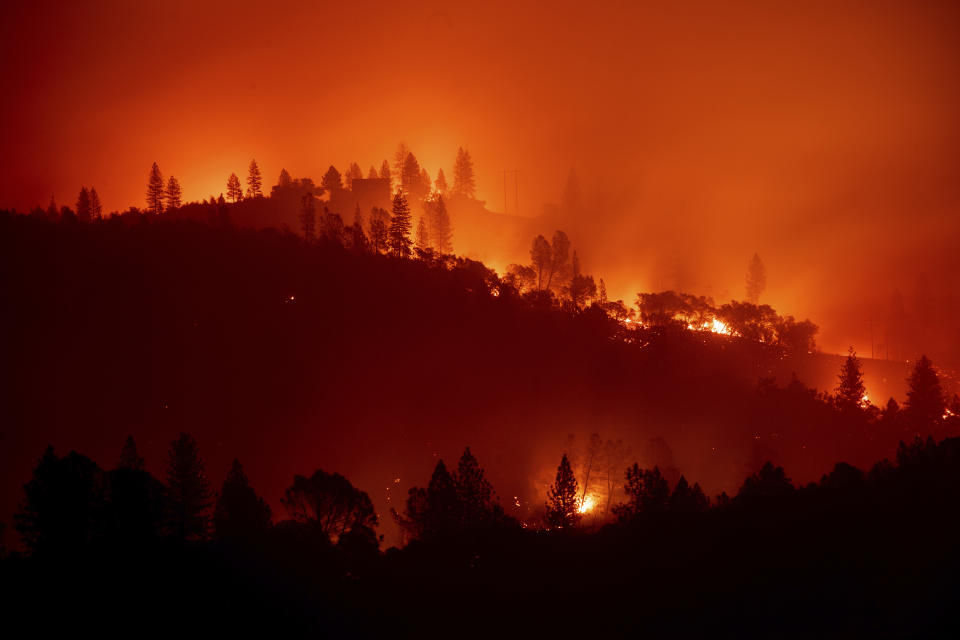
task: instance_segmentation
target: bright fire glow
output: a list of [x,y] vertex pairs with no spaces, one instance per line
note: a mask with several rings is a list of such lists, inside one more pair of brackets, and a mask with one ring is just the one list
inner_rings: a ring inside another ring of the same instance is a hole
[[716,318],[713,318],[711,324],[710,322],[709,330],[714,333],[726,335],[731,335],[731,331],[729,327],[725,323],[721,321]]
[[577,511],[582,514],[590,511],[594,508],[595,504],[595,499],[591,496],[587,496],[581,503]]

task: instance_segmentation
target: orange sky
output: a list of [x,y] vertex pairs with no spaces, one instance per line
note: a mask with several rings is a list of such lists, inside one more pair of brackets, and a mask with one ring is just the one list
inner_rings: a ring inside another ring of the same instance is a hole
[[919,272],[942,276],[945,263],[918,264],[915,258],[952,251],[960,198],[958,4],[901,2],[553,3],[282,3],[170,1],[160,5],[124,2],[7,2],[0,11],[0,54],[5,98],[0,103],[0,206],[72,204],[81,185],[95,185],[108,211],[142,204],[150,162],[179,179],[189,200],[220,193],[231,170],[241,174],[255,156],[271,185],[281,168],[318,179],[328,165],[378,165],[404,139],[433,177],[441,164],[449,174],[458,145],[470,148],[477,166],[479,195],[494,210],[503,210],[502,168],[519,168],[521,214],[537,215],[545,203],[559,201],[566,174],[576,168],[591,221],[571,237],[587,269],[605,276],[617,295],[684,284],[719,297],[741,296],[745,261],[757,250],[769,265],[771,304],[789,312],[812,317],[824,326],[823,344],[834,351],[853,340],[863,352],[865,316],[851,321],[849,307],[884,299],[897,287],[908,290]]

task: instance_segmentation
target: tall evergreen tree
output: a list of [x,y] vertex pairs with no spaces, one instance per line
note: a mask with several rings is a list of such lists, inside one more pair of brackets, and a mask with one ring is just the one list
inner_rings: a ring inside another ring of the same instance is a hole
[[421,170],[419,163],[413,153],[408,153],[405,160],[401,174],[401,187],[405,193],[409,196],[409,200],[416,202],[423,197],[424,193]]
[[117,468],[134,471],[142,471],[146,468],[144,460],[139,454],[133,436],[129,435],[123,446]]
[[430,241],[427,230],[427,226],[422,215],[418,219],[415,238],[415,248],[422,252],[426,251],[430,249]]
[[447,209],[446,204],[442,195],[438,194],[435,199],[428,203],[427,211],[430,224],[428,226],[428,233],[432,247],[441,253],[447,254],[452,253],[453,249],[452,242],[452,232],[449,215]]
[[358,251],[366,251],[368,248],[368,241],[363,229],[363,218],[359,203],[356,204],[354,221],[350,228],[350,245],[353,250]]
[[301,209],[299,217],[302,233],[306,241],[311,242],[316,238],[316,215],[315,210],[314,197],[312,193],[308,191],[303,196],[301,200]]
[[851,345],[847,358],[841,366],[839,377],[839,383],[836,389],[836,402],[839,407],[847,409],[858,408],[863,404],[866,393],[863,377],[861,363]]
[[468,446],[460,458],[454,480],[454,485],[459,505],[461,524],[467,528],[474,527],[493,522],[497,514],[497,506],[494,502],[494,492],[492,486],[485,476],[485,471],[481,467]]
[[758,304],[761,296],[766,289],[767,281],[767,276],[765,267],[759,256],[755,253],[749,263],[746,278],[746,292],[747,300],[752,304]]
[[404,184],[403,176],[405,164],[410,153],[410,149],[404,142],[400,142],[397,147],[394,153],[392,171],[394,183],[399,188],[403,188]]
[[543,290],[545,276],[549,273],[552,262],[552,252],[550,244],[543,235],[538,235],[534,240],[530,251],[531,261],[533,269],[536,274],[537,291]]
[[165,192],[164,181],[158,165],[155,161],[152,165],[148,181],[147,192],[147,210],[156,215],[162,213],[164,208],[163,203]]
[[88,190],[84,187],[82,187],[77,200],[76,208],[78,221],[86,223],[90,222],[92,217],[91,213],[90,198]]
[[51,199],[45,213],[47,218],[52,221],[58,220],[60,217],[60,210],[57,206],[55,200],[53,196],[51,196]]
[[182,203],[182,189],[177,179],[171,175],[167,181],[166,194],[166,209],[176,209],[180,207]]
[[353,185],[353,180],[363,178],[363,174],[361,168],[356,162],[352,162],[349,166],[347,171],[344,176],[345,186],[348,189],[352,189]]
[[98,194],[95,188],[91,187],[89,194],[91,215],[92,219],[98,221],[102,219],[102,205]]
[[462,148],[458,148],[454,168],[454,181],[453,190],[455,194],[461,195],[470,198],[475,198],[476,188],[473,165],[470,153]]
[[195,439],[187,433],[181,433],[177,439],[172,442],[168,457],[167,476],[167,488],[169,500],[168,529],[176,537],[182,540],[194,540],[206,538],[209,527],[209,511],[213,498],[205,472],[205,466],[199,454],[199,449]]
[[386,210],[375,206],[372,210],[369,225],[369,237],[371,248],[374,252],[379,254],[384,252],[389,248],[388,239],[388,232],[390,221],[390,217]]
[[291,174],[284,168],[282,168],[278,178],[277,186],[282,188],[286,188],[292,186],[293,180]]
[[321,181],[321,186],[329,193],[333,193],[341,190],[342,188],[340,172],[331,164]]
[[388,232],[388,241],[390,250],[393,256],[407,259],[412,254],[411,248],[412,242],[410,238],[411,224],[411,215],[408,203],[402,191],[397,191],[393,201],[392,215]]
[[442,168],[440,168],[435,182],[435,191],[440,195],[446,195],[448,188],[447,182]]
[[222,486],[214,511],[214,527],[217,538],[233,540],[251,540],[264,533],[269,529],[271,518],[271,510],[267,504],[252,488],[239,460],[235,459]]
[[235,173],[231,173],[228,179],[226,192],[227,198],[231,200],[235,203],[239,201],[243,198],[243,193],[240,181],[238,177]]
[[379,177],[382,179],[391,180],[391,192],[393,185],[391,174],[391,170],[389,162],[385,158],[381,165]]
[[578,494],[578,484],[566,454],[564,454],[558,467],[555,482],[548,491],[548,501],[546,507],[546,522],[552,528],[568,529],[574,527],[580,520],[582,515],[579,510],[581,504]]
[[924,354],[917,362],[908,380],[909,385],[905,410],[906,415],[916,429],[920,430],[932,428],[940,422],[945,412],[946,401],[938,375],[929,358]]
[[377,179],[379,176],[376,169],[374,165],[371,165],[368,172],[367,177],[367,179]]
[[251,198],[262,197],[262,175],[255,159],[252,159],[249,165],[248,169],[247,186],[246,195]]

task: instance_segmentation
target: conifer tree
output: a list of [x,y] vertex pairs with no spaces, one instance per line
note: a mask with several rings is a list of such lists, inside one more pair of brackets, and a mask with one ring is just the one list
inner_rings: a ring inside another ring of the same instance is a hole
[[438,170],[438,174],[435,183],[435,191],[440,195],[446,195],[448,188],[447,182],[442,168]]
[[206,538],[209,526],[209,511],[213,498],[205,472],[205,468],[195,439],[187,433],[181,433],[179,437],[172,442],[168,458],[167,477],[167,488],[169,501],[168,528],[173,535],[182,540],[193,540]]
[[154,214],[159,214],[163,212],[163,203],[165,188],[163,178],[158,165],[155,161],[152,165],[148,181],[147,194],[147,210]]
[[117,468],[134,471],[142,471],[145,467],[144,459],[139,455],[133,436],[129,435],[123,446]]
[[89,193],[85,187],[82,187],[77,200],[76,209],[78,220],[85,223],[91,221],[91,209]]
[[369,237],[371,248],[375,253],[382,253],[388,249],[388,232],[390,217],[388,213],[383,209],[375,206],[372,210],[369,226]]
[[415,248],[421,252],[424,252],[430,249],[430,243],[426,225],[423,216],[419,216],[417,226],[415,240]]
[[767,276],[765,266],[756,252],[749,262],[746,278],[746,292],[747,300],[752,304],[758,304],[760,297],[766,288],[767,282]]
[[91,218],[98,221],[102,219],[102,204],[95,188],[91,187],[89,195],[90,201]]
[[454,484],[459,505],[461,523],[468,528],[490,523],[495,519],[497,510],[494,501],[494,492],[492,486],[485,476],[485,473],[468,446],[460,458],[454,480]]
[[836,389],[836,402],[838,407],[847,409],[858,408],[863,404],[866,391],[863,381],[862,367],[853,347],[851,345],[847,358],[841,366],[839,377],[839,383]]
[[345,181],[345,187],[348,189],[352,189],[354,179],[363,179],[363,174],[361,168],[356,162],[352,162],[349,166],[347,171],[344,177]]
[[430,221],[428,228],[429,237],[432,245],[438,252],[446,254],[452,253],[453,249],[452,242],[452,233],[448,211],[443,196],[438,194],[435,200],[430,202],[427,209]]
[[228,179],[227,184],[226,196],[235,203],[239,201],[243,198],[243,194],[241,184],[239,178],[235,173],[231,173]]
[[405,164],[410,153],[410,149],[404,142],[400,142],[397,147],[394,154],[392,170],[394,182],[399,188],[403,188],[404,184],[403,176]]
[[376,179],[379,177],[376,169],[374,165],[371,165],[368,172],[367,177],[369,179]]
[[[389,162],[385,158],[381,165],[379,177],[382,179],[391,180],[391,170]],[[392,180],[391,182],[391,191],[392,189]]]
[[342,188],[340,172],[331,164],[321,181],[321,186],[329,193],[333,193],[341,190]]
[[251,198],[262,197],[262,177],[261,172],[257,164],[255,159],[252,159],[248,167],[247,188],[246,195]]
[[546,521],[551,528],[569,529],[575,526],[580,520],[582,515],[579,510],[580,502],[578,495],[578,484],[571,467],[567,455],[564,454],[558,467],[555,482],[548,491],[548,501],[546,507]]
[[214,527],[216,535],[219,539],[242,540],[251,540],[264,533],[269,529],[271,520],[271,510],[267,504],[253,489],[238,460],[235,458],[222,486],[214,511]]
[[932,428],[941,421],[945,411],[946,403],[939,377],[929,358],[924,354],[917,362],[913,371],[908,379],[909,386],[905,411],[906,415],[916,429],[920,430]]
[[410,238],[411,224],[411,215],[409,206],[403,192],[398,190],[393,200],[392,215],[388,232],[388,241],[391,254],[396,257],[407,258],[411,255],[411,248],[412,242]]
[[359,203],[357,203],[355,211],[354,221],[350,229],[350,240],[351,248],[357,251],[366,251],[368,247],[368,241],[363,229],[363,218]]
[[400,183],[404,192],[409,195],[411,200],[417,200],[422,193],[421,182],[422,178],[420,165],[413,153],[408,153],[402,167]]
[[284,188],[291,186],[293,184],[293,180],[291,174],[284,168],[282,168],[278,178],[277,186]]
[[166,209],[176,209],[180,207],[182,203],[182,189],[179,183],[175,177],[171,175],[167,181],[166,194]]
[[46,216],[49,220],[54,221],[60,218],[60,211],[56,204],[55,200],[52,195],[50,202],[46,210]]
[[469,198],[475,198],[476,188],[473,165],[469,151],[464,150],[462,147],[458,149],[454,167],[454,182],[453,189],[454,193]]

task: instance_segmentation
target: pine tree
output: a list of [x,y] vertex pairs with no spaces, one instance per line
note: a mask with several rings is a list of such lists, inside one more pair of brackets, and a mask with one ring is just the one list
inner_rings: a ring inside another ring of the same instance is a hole
[[209,509],[212,503],[212,495],[195,439],[187,433],[181,433],[179,437],[172,442],[168,460],[167,475],[167,486],[169,501],[168,526],[172,534],[182,540],[203,539],[207,534],[209,526]]
[[421,186],[421,168],[416,158],[412,153],[408,153],[404,162],[401,173],[400,182],[401,188],[405,193],[410,195],[410,200],[416,200],[422,191]]
[[438,170],[438,174],[435,183],[435,191],[440,195],[446,195],[448,187],[444,172],[442,168]]
[[543,290],[544,276],[549,273],[552,260],[552,252],[550,244],[543,235],[538,235],[533,242],[530,253],[532,266],[536,274],[537,291]]
[[366,251],[368,247],[368,241],[363,229],[363,218],[359,203],[356,204],[354,221],[350,229],[350,244],[352,249],[356,251]]
[[321,186],[329,193],[333,193],[341,190],[342,188],[340,172],[331,164],[321,181]]
[[403,192],[398,190],[393,200],[392,215],[388,232],[388,242],[391,253],[394,257],[406,258],[410,257],[412,242],[410,238],[411,224],[411,215],[409,206]]
[[98,221],[102,219],[102,205],[95,187],[91,187],[89,195],[91,215],[92,219]]
[[231,200],[235,203],[239,201],[243,198],[243,194],[241,184],[239,179],[235,173],[231,173],[228,179],[226,192],[227,198]]
[[147,210],[154,214],[159,214],[163,212],[163,203],[165,187],[162,175],[158,165],[155,161],[152,165],[148,181],[147,194]]
[[851,345],[847,358],[841,366],[839,377],[839,383],[836,389],[836,403],[841,408],[847,409],[862,407],[866,393],[863,377],[861,362],[857,357],[854,349]]
[[749,263],[746,278],[746,292],[747,300],[752,304],[758,304],[760,297],[766,288],[767,282],[767,276],[765,267],[759,256],[755,253]]
[[569,529],[577,525],[582,515],[579,510],[580,502],[578,495],[578,484],[571,467],[567,455],[564,454],[558,467],[555,482],[548,491],[548,501],[546,507],[546,521],[551,528]]
[[454,182],[453,189],[454,193],[469,198],[475,198],[476,188],[473,165],[469,151],[465,151],[462,147],[458,149],[454,167]]
[[176,209],[180,207],[182,203],[182,189],[179,183],[175,177],[171,175],[167,181],[166,194],[166,209]]
[[605,306],[608,302],[607,292],[605,283],[602,277],[599,283],[599,302],[601,306]]
[[293,180],[291,174],[284,168],[282,168],[278,178],[277,186],[281,188],[286,188],[292,186]]
[[371,165],[368,172],[367,177],[369,179],[376,179],[379,177],[376,169],[375,166]]
[[383,209],[375,206],[372,210],[369,226],[369,237],[371,248],[375,253],[380,254],[387,250],[388,246],[388,232],[390,217],[388,213]]
[[419,216],[417,224],[415,242],[415,248],[421,252],[424,252],[430,249],[430,243],[426,225],[423,216]]
[[480,467],[476,458],[467,447],[461,457],[454,478],[454,484],[459,505],[459,513],[462,525],[467,528],[474,527],[493,522],[497,515],[497,506],[494,502],[494,492],[492,486],[485,476],[485,471]]
[[262,177],[261,172],[257,164],[255,159],[252,159],[248,167],[247,188],[246,195],[251,198],[262,197]]
[[908,379],[909,387],[905,409],[906,415],[917,430],[931,429],[942,420],[947,405],[938,375],[929,358],[924,355],[917,362],[913,371]]
[[441,253],[447,254],[452,253],[453,249],[452,242],[452,233],[449,216],[443,196],[438,194],[435,200],[431,201],[427,209],[430,223],[428,229],[430,240],[434,249]]
[[59,219],[60,215],[60,211],[56,204],[56,203],[52,195],[50,202],[46,210],[46,216],[49,220],[54,221]]
[[251,540],[264,533],[269,529],[271,521],[271,510],[267,504],[253,489],[239,461],[235,458],[223,484],[215,507],[213,519],[216,536],[221,539],[238,540]]
[[137,450],[136,444],[131,434],[126,440],[123,446],[117,468],[122,469],[136,471],[142,471],[145,467],[144,459],[140,456]]
[[391,180],[391,189],[392,191],[391,169],[388,161],[384,159],[381,165],[379,177],[382,179]]
[[361,168],[356,162],[352,162],[349,166],[344,178],[345,178],[345,187],[348,189],[352,189],[354,179],[363,179],[363,174]]
[[312,242],[315,238],[316,232],[316,219],[314,197],[312,193],[306,192],[301,200],[301,209],[299,218],[304,239],[308,242]]
[[85,187],[82,187],[76,205],[77,217],[79,221],[86,223],[90,222],[92,217],[91,212],[91,206],[89,193]]
[[403,178],[404,169],[407,157],[410,153],[410,149],[404,142],[400,142],[397,147],[394,154],[392,172],[394,182],[399,188],[403,188],[404,183]]

